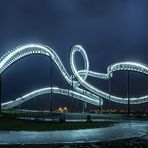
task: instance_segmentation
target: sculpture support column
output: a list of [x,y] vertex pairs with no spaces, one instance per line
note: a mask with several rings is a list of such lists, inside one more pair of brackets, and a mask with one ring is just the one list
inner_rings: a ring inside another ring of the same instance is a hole
[[2,75],[0,75],[0,111],[1,113],[1,108],[2,96]]
[[[73,112],[73,101],[74,103],[73,98],[73,94],[72,92],[71,101],[71,112]],[[73,83],[74,79],[74,75],[72,75],[72,91],[74,91],[74,87],[73,85],[74,81]]]
[[127,91],[128,105],[128,114],[129,116],[131,111],[130,108],[130,91],[129,93],[130,89],[130,71],[128,71],[127,82]]
[[111,78],[109,73],[109,81],[108,85],[110,86],[108,86],[109,92],[108,91],[109,95],[108,107],[109,111],[111,108],[109,107],[111,107],[110,103],[112,102],[110,101],[111,95],[111,79],[110,81]]
[[50,101],[50,111],[51,113],[53,108],[52,105],[52,85],[53,81],[52,83],[53,76],[52,69],[52,63],[53,63],[51,58],[51,79],[50,77],[51,81],[50,79],[51,83],[51,91],[50,96],[51,94],[50,98],[51,96]]

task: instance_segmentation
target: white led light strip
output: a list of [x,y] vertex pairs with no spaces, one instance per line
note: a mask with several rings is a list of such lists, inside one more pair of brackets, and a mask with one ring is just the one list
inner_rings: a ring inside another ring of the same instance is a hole
[[[73,73],[74,74],[70,76],[66,70],[60,59],[56,53],[50,47],[39,44],[28,44],[21,46],[10,51],[0,58],[0,74],[2,75],[3,72],[11,65],[15,62],[24,57],[29,55],[36,54],[41,54],[46,56],[52,59],[57,66],[59,70],[62,74],[66,81],[67,81],[71,86],[72,84],[75,91],[54,87],[50,87],[37,90],[34,91],[21,97],[14,100],[3,103],[2,104],[2,108],[5,109],[12,108],[21,104],[37,96],[53,92],[53,93],[65,95],[69,96],[73,96],[75,98],[86,102],[94,105],[99,106],[103,105],[103,99],[110,99],[111,101],[123,104],[127,104],[128,102],[128,98],[123,98],[110,95],[98,89],[90,84],[86,81],[87,77],[89,76],[101,79],[108,80],[113,76],[113,72],[116,71],[127,70],[131,71],[135,71],[148,75],[148,67],[145,65],[139,63],[131,62],[125,62],[117,63],[112,65],[107,68],[107,73],[100,73],[94,72],[89,70],[89,63],[87,55],[85,51],[82,46],[78,45],[74,45],[71,49],[70,54],[70,65]],[[84,61],[84,69],[82,70],[77,70],[75,59],[75,56],[76,52],[80,52],[82,54]],[[148,102],[148,96],[141,96],[143,97],[135,98],[130,98],[130,103],[133,104],[138,104]],[[85,89],[80,88],[82,85]],[[72,79],[75,78],[77,79],[73,81]]]

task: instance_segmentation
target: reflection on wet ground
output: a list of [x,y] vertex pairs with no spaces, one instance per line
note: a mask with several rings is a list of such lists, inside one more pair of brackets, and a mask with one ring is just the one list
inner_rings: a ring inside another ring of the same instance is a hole
[[119,139],[137,137],[142,137],[148,140],[148,121],[138,121],[132,120],[134,121],[127,121],[127,120],[121,123],[117,123],[110,127],[95,129],[74,130],[60,131],[50,131],[44,132],[30,131],[20,131],[16,132],[12,131],[5,132],[7,131],[0,132],[0,144],[42,144],[61,143],[70,143],[89,142],[94,142],[115,140]]

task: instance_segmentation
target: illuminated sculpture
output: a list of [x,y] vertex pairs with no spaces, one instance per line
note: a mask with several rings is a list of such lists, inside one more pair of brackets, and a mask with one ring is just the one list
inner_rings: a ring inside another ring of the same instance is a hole
[[[135,71],[148,75],[148,67],[142,64],[131,62],[125,62],[117,63],[112,65],[107,68],[107,73],[100,73],[94,72],[89,70],[89,63],[87,55],[83,47],[79,45],[75,45],[71,48],[70,53],[70,64],[73,75],[70,76],[66,70],[60,59],[56,53],[50,47],[38,44],[27,44],[10,51],[0,58],[0,74],[1,74],[10,66],[15,62],[24,57],[29,55],[36,54],[41,54],[46,56],[52,59],[57,66],[59,70],[62,74],[66,81],[71,85],[73,85],[74,90],[68,90],[56,87],[51,87],[39,89],[32,92],[14,100],[3,103],[2,104],[2,108],[5,109],[12,108],[21,104],[37,96],[49,93],[55,93],[70,96],[94,105],[99,106],[103,105],[103,99],[111,100],[112,101],[118,103],[124,104],[128,104],[128,98],[123,98],[110,95],[96,88],[90,84],[86,81],[87,77],[89,76],[101,79],[108,80],[113,76],[113,72],[116,71],[124,71],[122,70],[131,71]],[[84,64],[84,69],[78,71],[75,62],[75,54],[76,52],[80,52],[83,56],[85,65]],[[141,96],[143,97],[135,98],[130,98],[130,104],[138,104],[148,102],[148,96]],[[86,89],[85,90],[79,87],[82,86]],[[77,78],[73,81],[73,77]]]

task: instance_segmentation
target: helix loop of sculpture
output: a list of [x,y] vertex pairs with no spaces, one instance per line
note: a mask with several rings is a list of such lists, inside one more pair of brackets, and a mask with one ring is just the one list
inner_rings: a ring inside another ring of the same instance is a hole
[[[72,96],[77,99],[81,100],[94,105],[99,106],[103,105],[103,99],[105,99],[118,103],[124,104],[128,104],[128,98],[124,98],[111,95],[95,87],[87,82],[87,77],[93,77],[97,79],[101,79],[108,80],[112,77],[113,77],[113,72],[118,71],[133,71],[142,73],[146,75],[148,75],[148,66],[147,66],[143,64],[132,62],[123,62],[117,63],[110,65],[107,69],[107,73],[100,73],[92,71],[89,68],[89,61],[86,52],[82,46],[80,45],[73,45],[70,51],[70,66],[73,74],[69,75],[59,57],[54,50],[47,46],[39,44],[27,44],[16,48],[8,52],[0,58],[0,74],[2,75],[6,69],[10,67],[15,62],[26,56],[34,54],[39,54],[44,55],[52,59],[53,61],[57,66],[62,75],[69,84],[73,86],[74,90],[70,90],[64,89],[57,87],[49,87],[36,90],[27,94],[23,96],[7,102],[2,103],[2,109],[7,109],[12,108],[21,104],[37,96],[50,93],[54,93],[63,95]],[[82,54],[84,61],[84,69],[80,70],[77,69],[76,61],[75,60],[75,56],[78,51]],[[148,95],[136,98],[130,98],[130,104],[138,104],[148,102]],[[74,80],[73,82],[73,78],[75,78]]]

